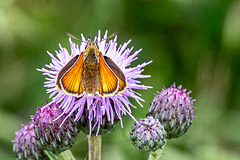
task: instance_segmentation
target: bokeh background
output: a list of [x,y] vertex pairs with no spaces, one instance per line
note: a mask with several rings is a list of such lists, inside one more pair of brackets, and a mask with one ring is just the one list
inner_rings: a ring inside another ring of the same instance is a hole
[[[198,101],[193,104],[197,108],[192,126],[186,134],[179,138],[168,141],[167,145],[164,151],[163,160],[204,160],[234,160],[240,158],[240,50],[240,0],[125,0],[43,0],[39,1],[27,0],[0,0],[0,159],[14,159],[11,142],[15,137],[14,131],[21,129],[21,124],[25,124],[30,120],[30,116],[36,112],[36,105],[43,106],[48,98],[43,83],[45,77],[35,69],[50,63],[50,58],[45,51],[53,53],[59,49],[58,44],[61,43],[63,47],[69,49],[69,42],[65,32],[67,31],[78,37],[82,33],[86,36],[90,34],[95,37],[99,29],[104,33],[106,29],[111,33],[118,31],[118,44],[132,40],[129,47],[134,46],[134,51],[143,48],[133,66],[147,61],[154,60],[151,64],[145,68],[144,74],[150,74],[151,78],[141,80],[143,84],[153,86],[153,88],[146,91],[139,91],[142,95],[144,108],[140,107],[136,102],[132,101],[139,109],[133,109],[133,115],[138,119],[144,117],[156,91],[160,91],[163,86],[168,87],[175,82],[177,86],[182,84],[185,89],[192,91],[191,96]],[[103,136],[102,160],[130,160],[134,159],[143,160],[148,158],[148,153],[138,150],[131,144],[128,133],[131,129],[133,121],[130,117],[124,116],[124,129],[118,124],[114,132]],[[84,159],[87,155],[87,137],[81,133],[78,140],[71,150],[78,160]]]

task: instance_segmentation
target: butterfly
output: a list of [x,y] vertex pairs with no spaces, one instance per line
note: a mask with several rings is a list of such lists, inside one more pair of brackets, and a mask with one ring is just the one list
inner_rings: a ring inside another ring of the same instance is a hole
[[[112,59],[104,55],[100,52],[97,43],[99,42],[88,40],[85,50],[79,55],[74,56],[58,73],[56,79],[56,87],[61,91],[68,95],[71,95],[76,97],[80,97],[84,95],[89,97],[93,96],[98,95],[102,97],[106,97],[116,95],[125,91],[127,85],[127,81],[125,76],[121,69],[117,65]],[[79,39],[70,34],[71,33],[66,32],[66,34],[75,39]],[[110,38],[116,35],[118,33],[114,33],[106,39]]]

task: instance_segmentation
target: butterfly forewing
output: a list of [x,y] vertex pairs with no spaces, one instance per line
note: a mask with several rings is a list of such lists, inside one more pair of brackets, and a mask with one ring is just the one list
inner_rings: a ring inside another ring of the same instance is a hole
[[73,95],[78,97],[82,95],[83,94],[82,79],[83,65],[84,67],[83,58],[83,54],[81,54],[76,61],[65,73],[62,77],[61,76],[60,83],[62,88],[65,92]]
[[80,55],[77,55],[71,59],[60,71],[57,76],[56,80],[56,84],[57,88],[61,90],[62,92],[62,88],[60,82],[60,81],[64,74],[68,71],[70,67],[72,67],[77,60],[79,56]]
[[114,95],[118,90],[118,85],[119,81],[116,75],[115,74],[108,66],[105,62],[103,57],[101,53],[99,55],[99,64],[100,76],[101,78],[100,83],[99,94],[103,96],[107,96]]
[[117,77],[119,81],[117,94],[118,93],[123,92],[126,88],[127,86],[127,82],[124,74],[118,66],[114,63],[112,59],[106,56],[104,56],[105,61],[111,69],[113,71]]

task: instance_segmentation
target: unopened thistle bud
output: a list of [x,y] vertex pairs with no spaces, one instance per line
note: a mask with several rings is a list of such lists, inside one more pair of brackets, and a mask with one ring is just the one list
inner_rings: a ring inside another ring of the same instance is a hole
[[162,124],[156,119],[150,116],[148,116],[148,117],[144,119],[140,119],[140,121],[134,123],[132,130],[130,133],[130,137],[132,141],[132,144],[138,148],[140,150],[144,150],[148,152],[151,151],[155,151],[162,147],[165,143],[165,141],[166,133]]
[[33,131],[34,124],[31,122],[30,122],[26,125],[22,125],[22,128],[18,131],[15,132],[16,135],[15,140],[11,141],[13,142],[13,151],[16,158],[22,160],[28,159],[31,160],[35,160],[42,159],[47,157],[41,147],[37,142],[34,135],[34,129]]
[[79,132],[76,122],[74,122],[73,116],[69,117],[66,117],[66,114],[63,114],[63,110],[59,108],[59,105],[54,103],[47,103],[47,104],[42,107],[43,108],[37,107],[37,111],[35,115],[31,117],[35,125],[34,129],[35,133],[36,139],[43,149],[50,151],[57,154],[64,151],[68,149],[74,144]]
[[179,137],[184,134],[188,130],[192,123],[193,115],[193,102],[194,100],[188,95],[192,92],[190,91],[186,93],[186,89],[182,89],[182,88],[181,84],[177,89],[174,83],[170,88],[166,89],[164,88],[161,92],[157,94],[150,106],[148,112],[147,116],[152,116],[156,119],[157,119],[162,123],[163,123],[165,131],[167,132],[167,139],[175,138]]

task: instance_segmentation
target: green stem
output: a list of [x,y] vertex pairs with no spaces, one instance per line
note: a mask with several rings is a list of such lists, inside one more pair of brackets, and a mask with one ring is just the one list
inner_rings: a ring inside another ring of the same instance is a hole
[[69,150],[71,149],[69,149],[65,151],[60,153],[59,155],[58,153],[58,160],[76,160],[71,151]]
[[97,135],[99,136],[88,137],[88,141],[89,149],[88,154],[89,160],[101,160],[101,135]]
[[166,145],[167,141],[166,141],[162,148],[161,148],[154,152],[150,152],[150,154],[148,160],[160,160],[162,154]]

